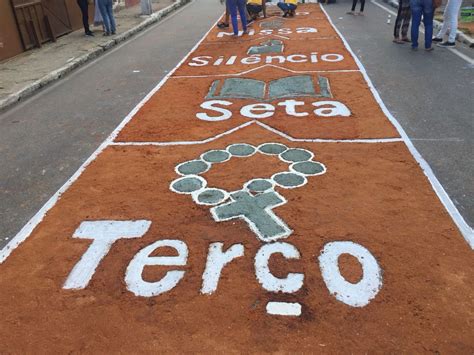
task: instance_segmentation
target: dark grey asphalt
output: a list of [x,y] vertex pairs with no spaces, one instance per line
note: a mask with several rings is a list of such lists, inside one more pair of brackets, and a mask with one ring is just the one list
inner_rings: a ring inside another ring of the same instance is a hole
[[[15,108],[0,115],[0,240],[0,247],[5,245],[92,153],[128,113],[194,45],[208,29],[223,10],[217,0],[197,0],[177,14],[104,56]],[[472,225],[474,221],[473,190],[473,92],[472,88],[473,68],[450,52],[438,50],[433,53],[411,52],[408,48],[391,43],[391,26],[386,24],[387,14],[367,1],[367,17],[350,17],[344,14],[350,5],[347,1],[325,7],[365,66],[391,112],[397,117],[422,154],[428,161],[467,221]],[[464,53],[474,56],[473,51],[463,49]]]

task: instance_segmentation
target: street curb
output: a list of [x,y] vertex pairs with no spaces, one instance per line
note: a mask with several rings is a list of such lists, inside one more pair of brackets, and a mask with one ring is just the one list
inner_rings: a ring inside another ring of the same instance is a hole
[[145,20],[136,26],[116,36],[108,42],[98,45],[98,47],[66,64],[62,67],[53,71],[15,93],[9,95],[0,101],[0,112],[14,105],[24,99],[30,96],[40,89],[58,80],[79,67],[103,54],[103,53],[136,34],[142,31],[148,27],[160,21],[171,13],[192,1],[193,0],[177,0],[171,5],[151,15]]
[[[472,39],[466,35],[462,32],[458,30],[456,34],[456,40],[467,45],[469,47],[473,48],[474,46],[474,39]],[[382,1],[388,4],[392,7],[396,9],[398,9],[398,2],[393,0],[384,0]],[[436,20],[434,20],[434,30],[440,30],[442,26],[442,23]]]

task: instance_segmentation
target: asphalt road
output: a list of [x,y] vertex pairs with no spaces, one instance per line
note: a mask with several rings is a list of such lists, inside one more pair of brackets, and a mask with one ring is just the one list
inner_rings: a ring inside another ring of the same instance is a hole
[[[93,62],[13,109],[0,115],[0,244],[2,248],[80,166],[130,111],[182,58],[211,26],[223,10],[217,0],[196,0],[176,14]],[[473,66],[450,51],[440,49],[432,53],[411,52],[407,46],[397,46],[391,42],[391,25],[386,25],[388,13],[367,1],[366,17],[345,16],[349,1],[327,6],[327,10],[362,62],[391,112],[397,117],[421,153],[429,162],[441,182],[469,224],[474,224],[473,104]],[[474,58],[474,50],[460,48],[464,54]]]

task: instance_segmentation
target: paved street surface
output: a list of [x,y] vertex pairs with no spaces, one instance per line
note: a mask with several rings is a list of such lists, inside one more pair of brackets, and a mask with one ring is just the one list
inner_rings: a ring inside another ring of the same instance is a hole
[[[55,124],[45,121],[36,142],[39,159],[27,161],[32,167],[44,161],[43,179],[59,178],[66,167],[56,164],[55,174],[47,175],[52,162],[68,157],[79,165],[86,158],[76,152],[89,153],[109,131],[104,125],[97,131],[96,122],[107,122],[110,115],[125,116],[113,102],[119,100],[113,81],[125,96],[125,84],[149,93],[77,172],[0,253],[0,342],[6,351],[19,352],[181,352],[324,352],[441,353],[473,354],[474,344],[470,324],[474,322],[472,288],[474,236],[431,170],[381,100],[366,71],[320,4],[301,4],[293,17],[282,18],[277,6],[268,6],[269,17],[256,22],[247,34],[236,37],[214,26],[208,11],[210,29],[187,56],[151,91],[133,80],[134,74],[145,75],[140,59],[150,61],[149,48],[152,34],[172,47],[172,40],[208,6],[217,11],[216,4],[197,2],[129,44],[142,56],[131,62],[125,45],[10,114],[17,115],[44,99],[41,117],[54,112]],[[448,61],[453,71],[446,80],[460,79],[468,92],[470,86],[458,70],[472,71],[466,49],[429,54],[391,45],[390,36],[363,39],[350,34],[383,30],[386,9],[372,2],[366,17],[344,19],[344,3],[330,9],[362,58],[386,47],[386,55],[366,60],[380,87],[393,85],[386,96],[394,112],[406,115],[403,124],[421,150],[426,149],[433,164],[470,152],[469,117],[457,108],[439,113],[434,90],[425,85]],[[464,178],[459,184],[469,186],[470,170],[455,162],[449,170],[437,169],[449,193],[471,194],[469,189],[450,189],[456,168]],[[464,130],[447,129],[446,116],[454,114]],[[399,63],[440,68],[423,73]],[[460,196],[458,200],[469,216],[471,207]],[[154,84],[168,67],[154,72]],[[397,80],[403,71],[416,79]],[[60,112],[77,104],[76,114]],[[69,129],[71,118],[83,124]],[[110,77],[132,78],[126,84]],[[438,148],[435,142],[454,143]],[[74,147],[86,137],[87,144]]]

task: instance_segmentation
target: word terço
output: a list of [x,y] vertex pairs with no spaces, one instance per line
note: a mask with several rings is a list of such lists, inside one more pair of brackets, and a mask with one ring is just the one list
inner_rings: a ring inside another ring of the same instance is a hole
[[[364,307],[377,295],[382,286],[382,272],[375,257],[364,247],[350,241],[338,241],[325,244],[318,258],[319,265],[323,279],[331,295],[341,302],[353,307]],[[116,240],[138,238],[146,234],[151,225],[150,221],[139,220],[135,221],[84,221],[73,234],[73,238],[91,239],[92,243],[72,270],[64,283],[63,289],[83,289],[87,287],[101,261],[107,254]],[[185,271],[177,269],[168,271],[163,278],[155,282],[145,281],[142,276],[145,266],[168,266],[181,267],[187,264],[189,249],[185,242],[177,239],[163,239],[154,242],[140,250],[133,258],[126,269],[125,280],[127,289],[137,296],[146,297],[158,296],[175,288],[185,275]],[[285,278],[276,277],[269,268],[269,261],[274,254],[280,254],[287,259],[300,259],[301,254],[295,246],[287,242],[276,242],[262,245],[255,255],[254,261],[256,278],[265,291],[274,292],[295,293],[304,285],[304,273],[288,273]],[[237,243],[224,250],[222,242],[216,242],[209,245],[205,269],[202,276],[201,294],[210,295],[217,291],[221,273],[224,267],[235,259],[245,255],[244,244]],[[355,283],[348,282],[340,272],[338,258],[343,254],[349,254],[356,258],[362,266],[363,275],[359,282]],[[175,250],[175,256],[152,256],[160,248],[171,248]]]

